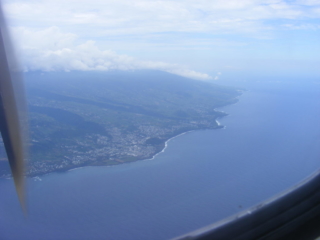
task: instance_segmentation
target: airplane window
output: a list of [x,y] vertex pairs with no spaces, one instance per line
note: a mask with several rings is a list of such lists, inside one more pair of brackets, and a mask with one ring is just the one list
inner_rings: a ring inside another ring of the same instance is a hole
[[320,143],[320,79],[319,34],[320,2],[315,0],[303,1],[266,0],[226,1],[123,0],[93,1],[3,0],[2,8],[23,79],[28,111],[29,135],[25,174],[28,213],[24,217],[14,186],[3,142],[0,142],[0,239],[8,240],[29,239],[171,239],[238,214],[250,213],[250,209],[296,186],[319,169]]

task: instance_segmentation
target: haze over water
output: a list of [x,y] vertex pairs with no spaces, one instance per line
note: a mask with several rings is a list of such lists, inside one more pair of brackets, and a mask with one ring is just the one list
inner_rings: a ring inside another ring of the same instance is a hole
[[230,115],[218,121],[227,128],[216,130],[207,130],[190,132],[170,140],[164,152],[157,155],[154,159],[109,167],[87,167],[63,173],[53,173],[41,177],[42,181],[28,178],[28,190],[29,212],[27,219],[23,217],[14,190],[12,180],[0,179],[0,239],[164,239],[175,237],[220,220],[259,203],[298,183],[320,167],[320,124],[320,85],[312,82],[302,84],[274,82],[256,82],[246,84],[247,91],[240,97],[237,104],[227,106],[220,109]]

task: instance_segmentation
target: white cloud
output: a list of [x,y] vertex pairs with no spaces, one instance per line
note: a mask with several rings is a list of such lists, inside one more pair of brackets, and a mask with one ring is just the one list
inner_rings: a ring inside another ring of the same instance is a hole
[[25,71],[36,70],[50,71],[93,70],[107,71],[116,69],[121,70],[148,69],[153,69],[160,70],[195,79],[203,80],[212,79],[209,75],[191,70],[176,64],[169,64],[164,62],[148,61],[142,61],[126,55],[120,55],[110,50],[102,50],[97,47],[94,41],[86,41],[77,45],[77,35],[63,32],[57,27],[52,27],[42,30],[36,31],[20,27],[12,29],[13,38],[17,47],[17,51],[20,55],[23,68]]
[[294,3],[306,6],[320,6],[320,0],[298,0]]
[[[286,42],[289,31],[296,32],[293,36],[299,36],[299,31],[304,31],[304,39],[314,39],[314,32],[319,30],[320,7],[319,0],[160,0],[136,0],[132,1],[122,0],[24,0],[3,0],[4,11],[11,27],[17,28],[17,39],[25,39],[19,42],[24,54],[24,65],[26,69],[35,69],[40,68],[49,70],[60,69],[133,69],[145,67],[173,72],[206,80],[209,76],[194,72],[178,65],[166,63],[183,63],[209,72],[213,72],[210,61],[219,66],[219,61],[225,59],[225,65],[236,65],[235,60],[248,59],[248,68],[253,66],[249,63],[252,59],[286,57],[281,47],[281,42]],[[153,59],[154,61],[143,61],[138,59]],[[268,52],[265,46],[271,46]],[[294,45],[301,50],[302,46]]]
[[121,0],[110,0],[106,1],[102,0],[71,0],[67,1],[63,0],[31,0],[27,2],[20,0],[4,0],[4,8],[6,13],[13,23],[22,23],[31,27],[42,27],[57,26],[69,32],[71,28],[76,29],[76,34],[92,33],[92,28],[100,30],[94,33],[99,36],[125,34],[141,34],[165,32],[173,32],[173,31],[194,33],[205,32],[219,33],[234,32],[241,32],[248,33],[265,31],[269,26],[268,20],[287,19],[319,18],[319,15],[310,9],[303,6],[318,6],[319,0],[311,0],[291,2],[280,0],[189,0],[182,1],[172,0],[137,0],[133,1]]
[[320,30],[320,24],[283,24],[282,26],[287,29],[294,30]]
[[216,80],[220,80],[219,79],[222,74],[221,72],[218,72],[214,78],[212,79]]

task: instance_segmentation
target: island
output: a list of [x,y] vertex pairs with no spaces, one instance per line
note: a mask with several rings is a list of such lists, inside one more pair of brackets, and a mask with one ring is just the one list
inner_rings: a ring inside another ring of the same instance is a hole
[[[222,128],[216,120],[227,115],[214,109],[237,102],[237,97],[242,93],[241,89],[217,85],[207,81],[194,80],[161,71],[140,70],[140,71],[78,72],[30,72],[25,74],[26,91],[29,114],[29,151],[26,172],[26,176],[36,176],[56,171],[63,171],[84,166],[113,165],[151,158],[164,149],[166,141],[175,136],[193,130]],[[3,144],[0,144],[0,177],[10,177],[9,167],[3,167],[6,160]]]

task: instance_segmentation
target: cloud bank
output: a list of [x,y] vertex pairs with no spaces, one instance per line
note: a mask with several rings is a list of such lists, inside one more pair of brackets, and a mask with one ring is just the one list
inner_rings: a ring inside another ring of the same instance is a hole
[[208,74],[197,72],[177,64],[171,64],[163,62],[149,61],[143,61],[126,55],[122,55],[110,50],[102,50],[97,47],[95,41],[86,41],[82,43],[77,43],[78,38],[75,34],[62,32],[58,27],[52,27],[42,30],[33,30],[22,27],[12,28],[12,33],[22,66],[24,71],[32,71],[36,70],[49,71],[65,71],[80,70],[84,71],[95,70],[101,71],[116,70],[154,69],[155,70],[160,70],[186,77],[201,80],[207,80],[212,79]]
[[[318,39],[320,28],[320,0],[180,0],[136,0],[132,1],[122,0],[27,0],[2,0],[3,8],[10,26],[15,29],[17,41],[23,56],[23,65],[25,70],[42,69],[47,71],[79,69],[83,70],[136,69],[140,68],[157,69],[199,79],[210,79],[209,75],[190,70],[189,67],[207,72],[229,71],[226,69],[243,69],[247,71],[256,71],[261,66],[266,69],[275,62],[285,60],[292,63],[292,71],[296,69],[294,61],[299,61],[308,65],[316,65],[319,61],[319,48]],[[213,75],[213,79],[218,79],[219,75]],[[180,65],[168,63],[180,63]]]

